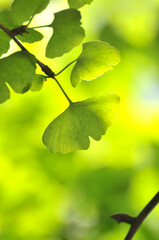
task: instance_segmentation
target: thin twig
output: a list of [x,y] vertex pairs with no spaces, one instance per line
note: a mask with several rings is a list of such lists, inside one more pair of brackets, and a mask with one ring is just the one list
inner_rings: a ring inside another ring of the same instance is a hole
[[71,62],[67,65],[60,71],[56,74],[54,75],[57,76],[60,74],[71,65],[75,62],[77,61],[75,60]]
[[31,17],[28,23],[27,22],[27,27],[30,25],[35,15],[31,16]]
[[58,80],[54,77],[53,79],[54,79],[60,88],[67,99],[70,104],[72,103],[71,99],[70,99],[62,87]]
[[49,25],[41,25],[43,26],[39,26],[31,27],[31,29],[36,29],[41,28],[52,27]]
[[12,34],[12,31],[11,31],[3,25],[0,23],[0,27],[5,33],[9,35],[9,37],[13,39],[16,44],[20,47],[22,51],[26,51],[29,52],[19,41],[15,36],[13,32]]
[[[58,85],[62,91],[69,102],[69,103],[73,103],[72,102],[62,87],[58,81],[55,77],[56,74],[46,65],[40,61],[36,58],[36,61],[37,63],[40,67],[43,72],[50,78],[54,79],[55,81]],[[26,51],[26,52],[30,53],[21,43],[15,36],[13,32],[12,34],[12,31],[11,31],[2,24],[0,22],[0,29],[1,29],[13,39],[16,44],[20,47],[22,51]]]
[[131,240],[144,220],[157,205],[159,202],[159,191],[153,198],[145,207],[136,218],[132,217],[126,214],[121,213],[112,215],[111,217],[119,223],[123,222],[131,225],[130,229],[127,235],[124,240]]

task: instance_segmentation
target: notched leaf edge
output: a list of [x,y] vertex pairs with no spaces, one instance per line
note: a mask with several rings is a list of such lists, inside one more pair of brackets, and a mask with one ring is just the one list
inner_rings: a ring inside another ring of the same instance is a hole
[[79,150],[87,150],[90,145],[90,139],[92,138],[98,142],[106,132],[108,128],[112,125],[118,114],[119,110],[119,106],[120,98],[116,95],[111,93],[103,96],[89,98],[89,99],[79,102],[75,102],[70,105],[65,111],[52,121],[46,129],[43,135],[42,139],[44,144],[48,147],[51,152],[65,154]]

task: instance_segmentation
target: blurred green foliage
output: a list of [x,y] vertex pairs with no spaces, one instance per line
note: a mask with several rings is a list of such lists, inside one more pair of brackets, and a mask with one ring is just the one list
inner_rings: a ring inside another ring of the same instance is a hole
[[[11,89],[12,99],[0,106],[0,239],[5,240],[90,240],[94,239],[103,240],[109,240],[124,239],[129,227],[123,224],[119,226],[110,218],[111,214],[118,212],[125,212],[136,216],[158,190],[159,180],[159,80],[159,48],[158,44],[159,38],[159,29],[158,20],[159,4],[157,0],[114,0],[110,1],[100,0],[95,0],[92,4],[81,9],[83,25],[87,34],[85,41],[99,39],[110,43],[119,49],[122,61],[114,70],[91,82],[82,82],[75,90],[70,85],[70,68],[60,76],[61,83],[75,100],[83,100],[89,97],[107,92],[113,92],[121,96],[121,107],[119,117],[100,142],[93,141],[89,150],[66,155],[52,154],[43,146],[41,139],[45,127],[59,114],[67,108],[67,102],[56,85],[50,80],[46,82],[42,91],[35,93],[30,92],[23,95],[15,95]],[[53,60],[45,59],[45,47],[51,33],[46,29],[40,31],[47,36],[40,42],[31,45],[25,44],[28,49],[39,58],[57,71],[78,56],[81,51],[81,47],[77,48],[70,53],[60,58]],[[159,211],[157,207],[145,221],[134,238],[138,240],[158,240],[159,234],[158,224],[159,220]],[[35,17],[32,26],[51,23],[52,13],[68,7],[66,0],[54,0],[48,9],[43,13]],[[13,1],[3,0],[0,5],[1,10],[7,7]],[[12,43],[10,53],[18,49]]]

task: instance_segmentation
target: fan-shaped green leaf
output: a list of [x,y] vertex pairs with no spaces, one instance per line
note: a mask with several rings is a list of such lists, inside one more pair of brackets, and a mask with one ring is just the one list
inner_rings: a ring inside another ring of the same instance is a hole
[[5,53],[7,53],[8,49],[9,51],[10,43],[9,45],[10,40],[9,36],[4,32],[0,30],[0,56]]
[[72,103],[62,114],[52,121],[45,131],[43,137],[43,141],[46,146],[54,153],[59,152],[64,154],[81,149],[82,150],[88,149],[90,143],[89,136],[96,140],[100,140],[102,135],[104,135],[109,126],[111,125],[115,118],[118,112],[119,98],[116,94],[106,94],[103,96],[93,97],[84,101]]
[[12,6],[11,10],[12,16],[15,22],[18,26],[22,25],[24,22],[30,20],[30,18],[36,14],[37,14],[44,10],[47,6],[50,0],[15,0]]
[[99,41],[91,41],[93,42],[88,42],[83,44],[83,50],[81,54],[78,58],[76,63],[72,71],[71,76],[71,82],[74,87],[78,84],[79,84],[81,80],[85,80],[89,81],[95,79],[99,76],[103,74],[107,71],[113,69],[113,66],[117,65],[120,61],[120,55],[118,50],[109,44],[105,42]]
[[14,28],[15,26],[16,28],[16,24],[15,24],[13,19],[12,16],[11,11],[9,10],[5,10],[1,12],[0,13],[0,23],[4,25],[6,27],[10,29]]
[[5,83],[1,82],[0,83],[0,104],[4,102],[10,98],[10,92],[8,88]]
[[77,8],[77,9],[82,7],[86,4],[90,4],[94,1],[92,0],[68,0],[68,5],[69,3],[70,8]]
[[50,58],[60,57],[61,56],[66,53],[70,51],[81,43],[85,35],[84,29],[81,26],[81,21],[80,23],[81,16],[79,11],[75,9],[67,9],[62,11],[55,13],[55,18],[53,22],[50,26],[52,26],[54,30],[54,32],[47,46],[46,51],[46,56]]
[[23,33],[22,35],[18,35],[17,37],[20,41],[24,42],[33,43],[39,41],[43,39],[43,35],[39,32],[33,29],[31,29],[27,28],[27,33]]
[[37,91],[41,90],[41,89],[43,86],[44,82],[46,78],[46,76],[42,75],[40,75],[36,74],[32,83],[32,85],[30,89],[30,90],[34,92]]
[[29,90],[31,86],[35,76],[36,64],[36,60],[34,56],[28,53],[23,51],[24,52],[17,52],[7,57],[0,59],[0,84],[1,86],[5,82],[9,84],[16,93],[24,93]]

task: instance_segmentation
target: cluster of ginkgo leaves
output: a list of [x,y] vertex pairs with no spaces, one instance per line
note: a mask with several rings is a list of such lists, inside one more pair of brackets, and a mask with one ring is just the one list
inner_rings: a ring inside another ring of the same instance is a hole
[[[88,149],[90,142],[89,137],[99,140],[105,133],[107,129],[111,124],[118,113],[119,97],[113,93],[108,93],[101,96],[92,98],[79,102],[69,102],[69,106],[62,114],[52,121],[45,131],[43,137],[44,144],[54,153],[59,152],[64,154],[81,149]],[[9,49],[11,39],[0,26],[0,58],[0,103],[4,102],[10,98],[10,93],[8,85],[17,93],[23,94],[29,90],[37,91],[42,88],[44,81],[47,76],[43,74],[35,74],[36,70],[37,60],[35,56],[28,52],[24,51],[18,51],[4,58],[2,54],[7,53]],[[81,15],[78,9],[82,7],[86,4],[90,4],[93,0],[68,0],[68,4],[70,8],[54,13],[54,19],[51,24],[43,27],[53,28],[53,33],[46,47],[46,57],[51,58],[60,57],[70,51],[75,47],[81,44],[85,36],[85,32],[81,23]],[[75,87],[83,80],[89,81],[94,79],[111,69],[120,62],[120,56],[118,50],[106,42],[96,41],[83,43],[82,52],[78,58],[71,63],[75,63],[70,78],[72,86]],[[0,12],[0,24],[9,29],[16,37],[21,42],[33,43],[42,40],[43,35],[33,27],[29,27],[31,21],[35,15],[41,13],[48,5],[51,0],[14,0],[11,9]]]

